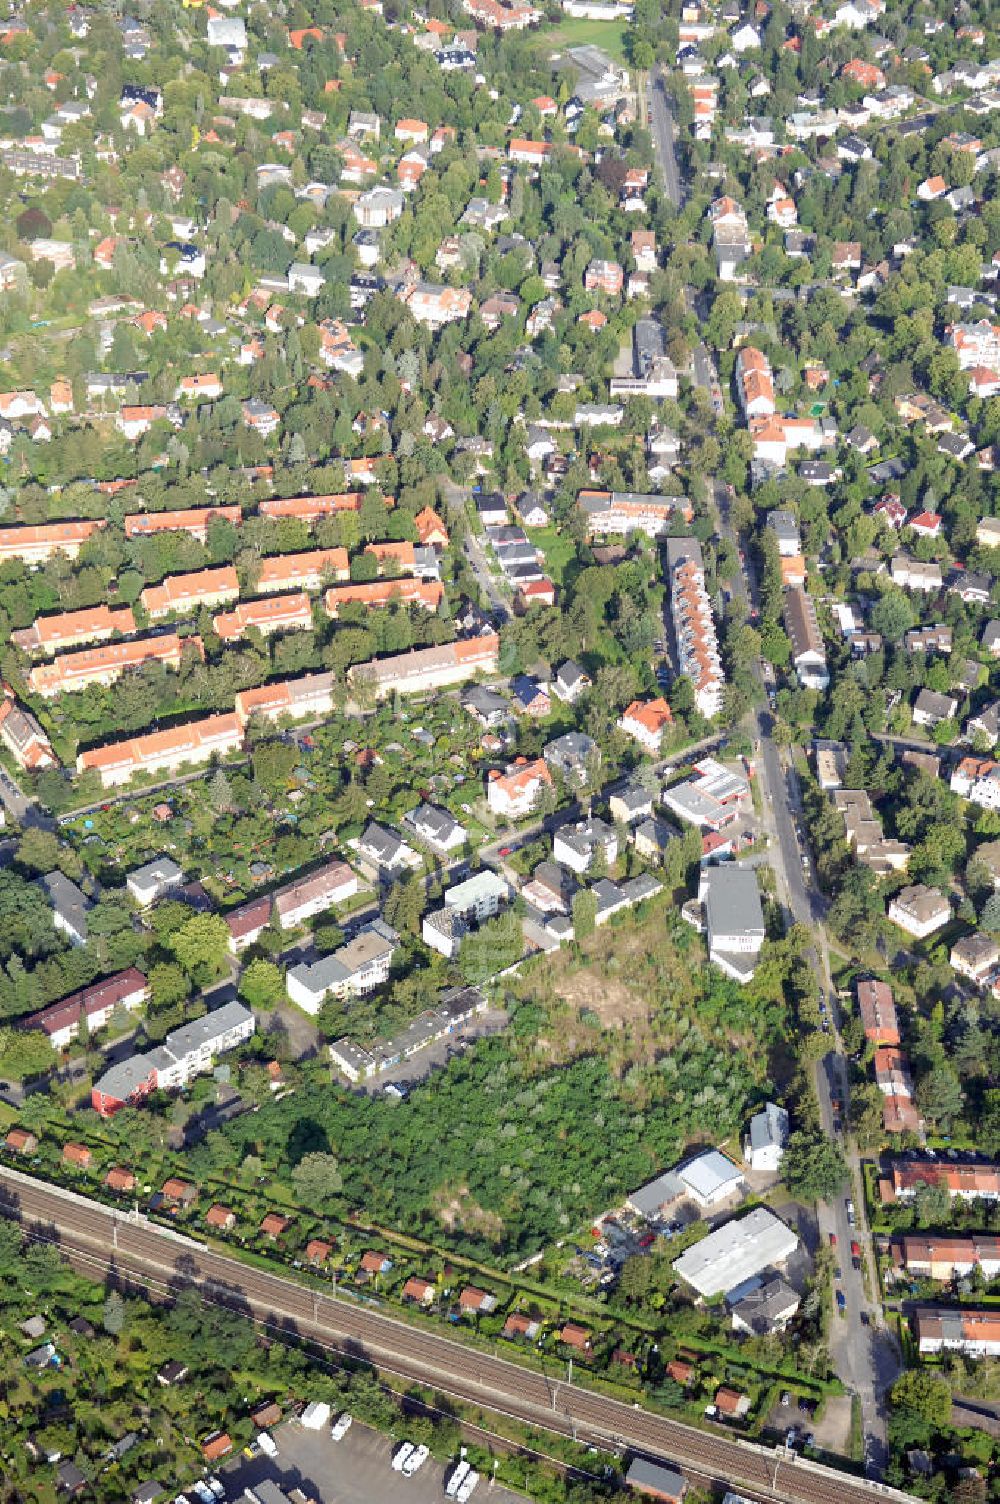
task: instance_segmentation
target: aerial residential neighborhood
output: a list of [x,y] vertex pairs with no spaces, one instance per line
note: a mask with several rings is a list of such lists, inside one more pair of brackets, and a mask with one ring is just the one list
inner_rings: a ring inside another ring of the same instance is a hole
[[392,1491],[597,1504],[623,1493],[686,1504],[815,1504],[1000,1498],[1000,1253],[1000,26],[990,7],[862,0],[554,0],[318,1],[309,9],[186,0],[165,10],[15,1],[0,30],[0,702],[0,1224],[3,1500],[380,1504]]

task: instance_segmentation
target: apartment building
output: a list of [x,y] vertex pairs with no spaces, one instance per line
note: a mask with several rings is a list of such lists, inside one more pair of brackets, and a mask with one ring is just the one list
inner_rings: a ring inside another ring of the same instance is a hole
[[586,268],[584,276],[584,286],[586,291],[599,293],[609,296],[619,296],[624,285],[624,272],[622,266],[616,262],[598,258],[591,261]]
[[250,901],[230,911],[223,915],[230,932],[228,947],[232,954],[237,955],[255,943],[263,931],[271,923],[272,909],[272,900],[269,895]]
[[948,326],[945,331],[945,342],[956,354],[960,368],[966,370],[976,367],[985,367],[995,372],[1000,371],[1000,325],[991,324],[986,318],[973,323],[958,323]]
[[791,643],[793,665],[800,683],[804,687],[821,691],[829,686],[829,675],[822,635],[819,627],[814,600],[799,586],[790,586],[784,590],[783,613],[785,628]]
[[774,415],[776,410],[773,377],[769,361],[760,350],[752,346],[742,346],[738,352],[735,369],[737,398],[745,419]]
[[311,629],[313,623],[312,606],[309,596],[303,591],[258,599],[237,605],[232,611],[220,613],[213,618],[213,627],[222,642],[229,642],[241,639],[250,629],[256,629],[265,637],[277,632]]
[[32,771],[36,771],[57,766],[57,760],[50,741],[35,717],[18,704],[9,685],[1,682],[2,694],[0,701],[0,738],[20,767]]
[[693,519],[693,511],[689,502],[682,498],[634,493],[582,490],[578,496],[578,503],[586,518],[588,536],[628,535],[633,532],[642,532],[652,538],[664,537],[678,519],[688,523]]
[[399,296],[417,322],[433,329],[440,329],[450,322],[465,319],[471,311],[472,296],[468,289],[434,284],[423,280],[402,288]]
[[126,1105],[138,1105],[153,1090],[174,1090],[184,1086],[195,1077],[211,1069],[217,1057],[245,1042],[253,1035],[255,1024],[254,1014],[239,1002],[232,1001],[194,1021],[168,1033],[161,1045],[146,1053],[130,1057],[110,1067],[92,1086],[92,1105],[101,1117],[109,1117]]
[[630,703],[616,723],[618,729],[635,740],[652,756],[660,755],[663,734],[674,721],[669,706],[663,696],[647,701],[636,700]]
[[502,773],[498,770],[490,770],[487,776],[486,790],[488,807],[496,814],[509,819],[519,819],[530,813],[536,808],[544,789],[552,787],[552,775],[543,757],[532,760],[520,757]]
[[325,610],[335,619],[343,606],[357,604],[376,609],[399,605],[416,606],[433,613],[438,610],[444,597],[444,586],[438,581],[424,581],[412,578],[402,578],[330,587],[324,597]]
[[874,979],[857,981],[856,992],[859,1011],[866,1038],[877,1046],[899,1046],[900,1037],[893,993],[888,984]]
[[160,732],[148,733],[81,752],[77,758],[77,771],[82,773],[92,769],[98,772],[104,787],[112,787],[126,782],[139,772],[162,775],[175,773],[185,765],[207,762],[214,756],[224,756],[241,748],[243,732],[239,719],[233,712],[213,715]]
[[348,580],[350,572],[347,550],[340,546],[296,553],[266,557],[262,560],[255,593],[261,595],[289,590],[317,592],[329,577],[344,581]]
[[65,692],[79,691],[93,685],[110,686],[127,671],[154,662],[175,670],[179,668],[184,645],[192,645],[197,652],[202,653],[201,639],[195,635],[182,640],[175,632],[158,636],[111,643],[102,646],[59,655],[50,662],[34,665],[28,676],[31,690],[42,697],[50,698]]
[[0,563],[15,560],[29,567],[43,563],[58,553],[65,553],[69,559],[75,559],[86,541],[105,525],[104,520],[80,520],[31,525],[23,525],[0,528]]
[[890,572],[893,583],[905,589],[915,590],[927,593],[936,593],[943,588],[943,578],[940,565],[935,561],[921,561],[913,559],[904,554],[893,556],[890,565]]
[[394,932],[377,920],[372,925],[364,927],[350,942],[311,965],[301,964],[290,969],[285,980],[289,998],[309,1014],[315,1016],[328,996],[343,998],[365,995],[387,982],[396,939]]
[[361,686],[371,687],[377,699],[392,693],[425,693],[433,689],[466,682],[478,673],[493,674],[497,671],[499,637],[492,633],[477,638],[413,651],[352,666],[347,672],[348,683],[354,688]]
[[230,565],[165,578],[159,585],[146,587],[140,594],[140,599],[149,616],[154,619],[172,614],[195,611],[200,607],[212,607],[239,600],[240,587],[235,568]]
[[101,606],[36,618],[31,627],[12,633],[12,640],[21,650],[33,655],[52,655],[60,651],[92,643],[105,641],[116,635],[127,636],[137,631],[132,607],[125,606],[116,608]]
[[246,726],[254,715],[275,723],[285,716],[295,719],[310,716],[318,718],[332,713],[335,680],[332,672],[309,674],[297,679],[278,681],[237,693],[235,700],[235,713],[241,725]]
[[259,515],[276,520],[292,518],[311,524],[324,517],[350,512],[359,512],[363,498],[361,492],[350,492],[317,496],[305,495],[282,498],[265,499],[258,504]]
[[147,978],[135,968],[130,968],[83,989],[25,1018],[21,1027],[40,1030],[47,1035],[54,1050],[61,1051],[78,1037],[82,1019],[86,1019],[90,1035],[107,1025],[118,1006],[131,1012],[142,1006],[148,995]]
[[882,821],[873,807],[867,791],[836,789],[833,796],[835,806],[844,819],[846,836],[858,860],[882,877],[890,872],[906,870],[912,850],[907,844],[885,836]]
[[757,959],[765,938],[765,927],[758,883],[755,871],[728,865],[709,870],[701,879],[698,898],[702,906],[710,960],[737,982],[744,983],[752,979]]
[[671,613],[680,671],[691,680],[698,711],[709,720],[721,713],[725,683],[716,630],[705,582],[701,545],[696,538],[668,538],[666,543],[667,555],[667,571]]
[[358,892],[358,879],[352,869],[342,860],[333,859],[308,876],[282,887],[273,896],[275,920],[280,928],[286,930],[300,926],[310,919],[353,896]]
[[239,525],[242,520],[242,509],[237,505],[130,514],[124,517],[124,532],[128,539],[151,536],[164,532],[186,532],[203,544],[207,541],[209,523],[215,518]]
[[923,884],[913,884],[901,890],[891,901],[888,908],[888,918],[916,939],[923,939],[948,923],[952,915],[951,907],[946,897],[938,891]]

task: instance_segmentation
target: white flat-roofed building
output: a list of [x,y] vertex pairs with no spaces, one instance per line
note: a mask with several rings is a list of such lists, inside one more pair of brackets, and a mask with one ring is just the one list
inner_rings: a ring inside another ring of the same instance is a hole
[[395,938],[387,926],[377,920],[364,928],[348,943],[310,965],[302,963],[289,970],[286,979],[287,996],[314,1017],[328,996],[344,998],[363,995],[374,990],[388,980],[391,959],[395,949]]
[[484,869],[463,882],[452,886],[445,892],[443,901],[446,908],[468,920],[479,922],[498,913],[501,906],[509,898],[510,888],[507,882],[491,871]]
[[141,907],[146,908],[166,893],[183,885],[184,873],[177,863],[165,853],[128,874],[126,878],[126,889]]
[[705,1299],[734,1290],[766,1269],[784,1264],[800,1245],[797,1234],[765,1207],[756,1207],[744,1217],[731,1220],[691,1247],[673,1263],[673,1271]]

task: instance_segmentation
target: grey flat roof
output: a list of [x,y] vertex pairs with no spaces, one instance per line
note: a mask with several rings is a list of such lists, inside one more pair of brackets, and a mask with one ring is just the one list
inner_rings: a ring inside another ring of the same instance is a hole
[[764,928],[763,914],[757,877],[754,870],[729,866],[712,869],[704,878],[706,919],[709,934],[763,934]]
[[668,1497],[680,1499],[684,1494],[686,1486],[684,1477],[674,1469],[641,1457],[635,1457],[631,1463],[626,1474],[626,1482],[629,1486]]
[[705,1298],[732,1290],[766,1268],[784,1262],[798,1246],[798,1236],[766,1207],[757,1207],[744,1217],[729,1221],[684,1252],[673,1264],[674,1272]]

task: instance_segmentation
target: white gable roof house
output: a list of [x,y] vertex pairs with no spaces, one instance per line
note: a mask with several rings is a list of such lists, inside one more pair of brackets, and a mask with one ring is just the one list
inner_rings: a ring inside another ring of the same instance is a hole
[[748,1135],[744,1144],[744,1159],[751,1170],[766,1173],[774,1173],[778,1171],[789,1136],[789,1116],[787,1110],[769,1101],[763,1108],[751,1118]]

